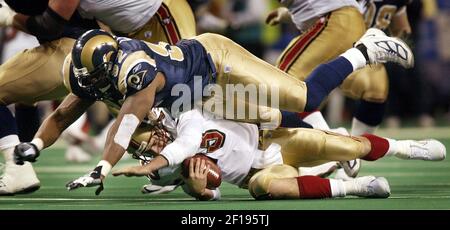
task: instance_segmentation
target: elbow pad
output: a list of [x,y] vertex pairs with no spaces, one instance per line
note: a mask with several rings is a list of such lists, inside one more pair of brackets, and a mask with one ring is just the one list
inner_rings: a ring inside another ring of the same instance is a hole
[[37,37],[40,40],[53,40],[59,38],[62,34],[64,30],[64,26],[68,21],[63,18],[50,8],[48,7],[42,15],[30,16],[26,23],[27,30],[33,35]]

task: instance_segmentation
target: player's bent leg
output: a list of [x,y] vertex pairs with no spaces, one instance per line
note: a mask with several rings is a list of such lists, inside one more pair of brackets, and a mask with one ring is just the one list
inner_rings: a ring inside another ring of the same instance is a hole
[[192,37],[196,35],[196,25],[194,15],[189,5],[186,0],[163,0],[163,2],[154,16],[139,30],[127,36],[137,39],[144,40],[148,42],[156,43],[162,41],[174,45],[180,40]]
[[[278,199],[284,196],[287,198],[292,195],[295,196],[295,189],[292,190],[291,186],[289,181],[285,183],[276,182],[277,186],[271,184],[278,179],[283,178],[287,178],[292,179],[298,176],[298,170],[290,166],[286,165],[274,165],[266,168],[254,174],[250,179],[248,185],[248,189],[251,195],[256,199]],[[281,186],[281,188],[278,187]],[[298,191],[297,194],[298,197]]]
[[7,105],[18,102],[22,102],[28,104],[32,104],[38,101],[52,99],[56,99],[64,96],[68,93],[63,84],[63,81],[60,75],[60,70],[65,56],[69,53],[73,46],[75,40],[68,38],[61,38],[61,39],[46,43],[38,47],[21,52],[16,55],[0,66],[0,103]]
[[380,65],[369,66],[356,71],[346,78],[340,88],[345,95],[356,100],[361,100],[356,109],[352,123],[351,134],[355,136],[364,134],[365,133],[373,133],[381,122],[384,114],[385,104],[388,95],[389,83],[386,70],[385,70],[384,65],[378,64]]
[[[278,61],[277,65],[280,69],[301,80],[305,80],[308,75],[320,64],[325,63],[333,59],[353,46],[353,43],[359,39],[364,33],[366,29],[363,17],[355,7],[345,7],[334,11],[319,20],[307,31],[293,40],[283,52]],[[347,22],[351,22],[351,27],[350,24]]]
[[224,89],[228,86],[234,86],[243,85],[247,91],[252,87],[256,87],[257,93],[261,93],[261,96],[269,99],[272,98],[272,94],[278,94],[274,96],[278,96],[279,108],[284,110],[297,112],[298,111],[303,111],[305,105],[306,91],[306,87],[305,83],[287,74],[268,63],[255,56],[233,41],[221,35],[207,33],[198,36],[194,38],[200,42],[211,56],[217,71],[217,78],[216,83]]
[[[219,35],[211,34],[204,34],[196,37],[196,38],[205,48],[211,55],[217,70],[217,79],[216,83],[224,89],[228,86],[234,86],[241,85],[250,91],[251,87],[256,88],[258,94],[263,98],[273,98],[272,95],[276,95],[278,103],[277,107],[283,110],[294,112],[302,112],[307,106],[307,110],[314,110],[331,90],[340,85],[343,79],[354,70],[351,62],[347,61],[345,57],[341,57],[334,61],[325,65],[321,65],[315,72],[308,82],[303,82],[283,72],[253,55],[243,48],[229,39]],[[361,52],[358,57],[362,66],[367,62]],[[272,103],[268,107],[275,107]],[[357,56],[359,51],[355,51]]]
[[[277,94],[278,98],[278,106],[281,110],[285,110],[293,112],[312,111],[316,109],[327,95],[335,88],[340,85],[347,76],[355,70],[363,67],[368,63],[374,63],[390,61],[401,63],[406,62],[399,56],[399,52],[395,52],[390,50],[384,50],[376,46],[376,42],[382,42],[393,43],[399,46],[405,52],[410,48],[405,44],[398,40],[382,35],[376,35],[372,38],[361,39],[357,48],[352,48],[334,60],[315,69],[305,82],[296,79],[256,57],[240,46],[229,39],[219,35],[211,34],[204,34],[195,38],[205,47],[207,52],[211,55],[217,71],[217,78],[216,83],[223,88],[240,85],[246,87],[255,88],[261,98],[272,98],[272,94]],[[266,92],[262,92],[261,86],[265,86]],[[413,53],[408,53],[409,57]],[[269,107],[274,107],[274,105],[269,105]],[[408,57],[406,61],[410,61]]]

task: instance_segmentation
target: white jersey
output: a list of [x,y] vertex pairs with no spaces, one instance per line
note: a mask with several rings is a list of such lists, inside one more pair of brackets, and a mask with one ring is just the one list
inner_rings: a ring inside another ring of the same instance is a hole
[[229,121],[227,120],[208,120],[204,125],[201,146],[201,152],[212,158],[217,160],[217,164],[222,172],[222,180],[233,184],[240,185],[245,178],[252,167],[256,152],[260,151],[258,148],[258,130],[257,125]]
[[[170,166],[179,164],[185,159],[198,153],[206,154],[207,156],[217,160],[217,164],[222,172],[222,180],[235,185],[240,185],[247,176],[251,168],[263,168],[269,165],[278,164],[282,164],[282,159],[279,146],[275,144],[271,145],[265,152],[258,149],[259,133],[256,125],[225,120],[218,120],[205,117],[197,110],[192,110],[182,114],[179,119],[177,131],[178,135],[174,142],[168,145],[161,153],[169,162]],[[196,146],[195,142],[199,143]]]
[[135,31],[145,25],[158,10],[163,0],[81,0],[78,9],[79,12],[82,17],[88,19],[96,19],[109,26],[114,32],[129,33]]
[[340,8],[348,6],[353,6],[359,9],[358,3],[354,0],[280,0],[280,3],[287,7],[290,13],[293,21],[299,30],[304,31],[308,29],[317,19],[328,13]]

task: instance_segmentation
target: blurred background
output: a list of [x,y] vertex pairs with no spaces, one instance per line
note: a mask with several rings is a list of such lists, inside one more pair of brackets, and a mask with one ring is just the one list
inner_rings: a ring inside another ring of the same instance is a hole
[[[413,35],[410,40],[416,56],[416,64],[415,68],[408,70],[392,65],[386,65],[390,78],[390,89],[385,118],[382,127],[395,128],[409,126],[429,127],[450,125],[450,0],[413,0],[412,4],[408,6],[408,15],[413,31]],[[211,32],[223,34],[243,46],[257,56],[273,64],[292,38],[300,33],[293,24],[284,24],[276,26],[269,26],[264,23],[266,14],[280,5],[277,0],[189,0],[190,4],[195,11],[197,19],[198,33]],[[0,54],[2,62],[21,50],[39,45],[34,37],[9,29],[0,30]],[[354,102],[343,97],[337,89],[332,95],[324,111],[331,126],[345,126],[350,124]],[[100,115],[95,117],[91,123],[95,134],[97,125],[101,129],[105,124],[96,125],[106,119],[107,115]],[[43,102],[43,114],[50,109],[51,104]]]

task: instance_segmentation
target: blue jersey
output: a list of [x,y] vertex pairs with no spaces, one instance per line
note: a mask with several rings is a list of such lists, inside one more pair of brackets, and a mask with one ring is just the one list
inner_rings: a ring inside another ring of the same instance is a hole
[[148,86],[153,80],[158,72],[164,73],[165,79],[165,85],[162,90],[156,93],[153,106],[170,108],[173,102],[183,95],[172,95],[171,92],[173,87],[177,84],[183,84],[189,88],[191,92],[190,98],[194,101],[201,99],[193,97],[199,93],[194,94],[194,76],[200,76],[202,80],[201,84],[202,89],[209,83],[215,83],[215,68],[211,59],[201,44],[195,40],[182,40],[175,46],[171,46],[166,43],[161,42],[158,44],[149,43],[139,40],[119,37],[119,50],[114,64],[112,76],[113,82],[112,86],[100,96],[87,91],[79,86],[74,74],[70,56],[67,57],[63,68],[64,82],[69,91],[81,98],[92,100],[100,100],[105,102],[109,107],[119,110],[123,102],[128,96],[132,95]]
[[367,28],[375,27],[379,29],[384,30],[388,28],[394,15],[400,12],[405,6],[411,2],[411,0],[358,0],[365,18]]

